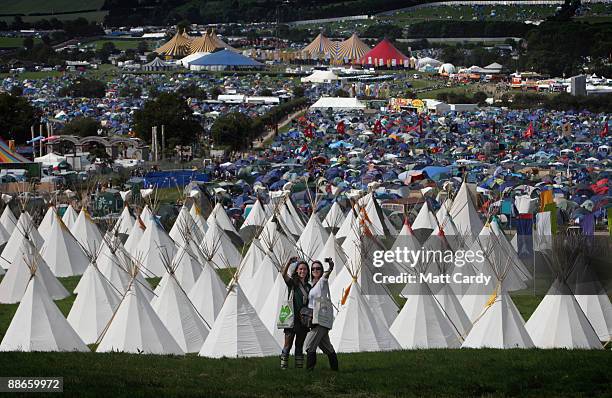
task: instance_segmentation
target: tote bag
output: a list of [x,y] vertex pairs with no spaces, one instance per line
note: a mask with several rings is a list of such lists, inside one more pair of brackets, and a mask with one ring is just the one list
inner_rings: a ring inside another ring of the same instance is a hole
[[330,297],[329,288],[325,287],[323,295],[315,300],[315,304],[313,314],[313,319],[312,323],[317,324],[326,328],[331,329],[333,325],[333,306]]
[[277,319],[277,329],[290,329],[294,327],[294,318],[295,316],[293,308],[293,289],[292,289],[288,299],[282,302]]

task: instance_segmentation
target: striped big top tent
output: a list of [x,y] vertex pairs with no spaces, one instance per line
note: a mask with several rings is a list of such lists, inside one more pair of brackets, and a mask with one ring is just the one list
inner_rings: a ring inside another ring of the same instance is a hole
[[370,52],[370,47],[366,44],[358,37],[356,33],[353,33],[351,37],[342,42],[339,43],[338,47],[337,58],[346,62],[350,62],[357,61],[363,57],[369,50]]
[[335,58],[338,48],[338,43],[331,40],[325,36],[321,32],[313,41],[301,51],[306,52],[311,59],[326,58]]
[[31,161],[19,154],[12,150],[6,142],[0,137],[0,163],[31,163]]
[[167,58],[182,57],[187,56],[190,52],[190,45],[192,40],[189,36],[184,33],[177,32],[169,41],[154,51],[157,53],[165,55]]
[[207,32],[202,36],[194,38],[190,44],[190,53],[205,52],[210,53],[220,49],[227,49],[235,51],[235,49],[230,46],[218,37],[213,29],[209,32]]

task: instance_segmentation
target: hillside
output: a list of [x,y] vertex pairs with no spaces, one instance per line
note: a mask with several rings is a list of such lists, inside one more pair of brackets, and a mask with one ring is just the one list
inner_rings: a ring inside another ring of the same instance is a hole
[[79,1],[67,0],[21,0],[17,1],[0,1],[0,19],[10,23],[18,15],[24,22],[33,22],[37,20],[56,18],[60,20],[73,19],[83,17],[89,20],[98,21],[102,21],[107,12],[101,10],[105,0],[83,0]]

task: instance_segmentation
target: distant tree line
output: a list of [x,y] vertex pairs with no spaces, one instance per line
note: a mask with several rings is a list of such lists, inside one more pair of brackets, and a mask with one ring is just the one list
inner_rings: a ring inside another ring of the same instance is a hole
[[534,27],[521,22],[511,21],[469,21],[447,20],[435,20],[420,22],[408,25],[405,29],[405,37],[410,38],[423,38],[427,37],[434,38],[478,37],[524,37],[529,30]]
[[288,3],[282,0],[232,0],[228,1],[208,0],[106,0],[102,9],[110,11],[105,18],[105,25],[112,26],[118,26],[152,24],[174,24],[185,19],[194,23],[245,22],[275,21],[278,17],[282,21],[290,21],[298,19],[315,19],[355,15],[369,15],[383,11],[406,7],[427,2],[423,0],[347,0],[343,1],[313,0],[304,1],[292,0]]
[[[85,37],[103,35],[104,33],[100,25],[93,21],[89,21],[82,17],[77,18],[73,20],[58,20],[57,18],[45,19],[44,18],[31,23],[23,21],[23,19],[19,16],[15,16],[12,22],[0,21],[0,30],[21,30],[25,29],[48,30],[63,30],[65,33],[64,39],[75,37]],[[62,37],[58,37],[60,40]]]
[[553,96],[534,93],[518,93],[512,96],[507,94],[502,97],[503,105],[517,109],[543,108],[545,109],[565,111],[581,111],[585,110],[597,113],[612,113],[612,94],[593,95],[585,96],[573,96],[568,93],[563,93]]

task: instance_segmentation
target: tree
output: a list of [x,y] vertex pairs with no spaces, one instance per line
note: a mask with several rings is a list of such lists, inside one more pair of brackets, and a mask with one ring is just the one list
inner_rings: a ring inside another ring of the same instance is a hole
[[154,99],[147,101],[141,110],[136,111],[134,115],[134,127],[138,136],[147,142],[151,142],[151,132],[153,126],[158,126],[158,137],[160,143],[161,141],[161,126],[164,125],[166,142],[169,149],[177,145],[189,145],[195,142],[198,135],[202,130],[200,123],[196,120],[192,110],[181,96],[174,93],[162,93]]
[[141,54],[142,54],[148,51],[148,43],[145,41],[140,41],[138,44],[137,48],[137,52]]
[[487,94],[481,91],[477,91],[473,96],[473,100],[479,105],[484,105],[486,104]]
[[35,110],[25,98],[11,95],[7,93],[0,93],[0,133],[2,137],[15,140],[18,144],[22,144],[31,138],[30,127],[37,123],[37,119]]
[[159,56],[159,54],[155,52],[151,52],[147,54],[146,58],[147,62],[151,62],[152,61]]
[[348,92],[345,90],[341,89],[337,89],[334,94],[337,97],[345,97],[345,98],[350,96]]
[[63,134],[68,135],[74,135],[82,137],[94,136],[98,136],[98,131],[101,127],[100,123],[96,120],[90,117],[82,117],[80,116],[75,118],[69,122],[65,125],[63,130]]
[[213,141],[215,145],[228,146],[231,150],[235,151],[248,148],[252,140],[252,122],[250,118],[243,114],[238,112],[231,112],[216,119],[211,128],[211,133]]
[[102,81],[86,79],[78,80],[67,87],[64,87],[59,90],[59,96],[81,97],[85,97],[104,98],[106,91],[106,85]]
[[213,99],[217,99],[220,94],[222,94],[223,91],[219,87],[215,86],[210,91],[210,97]]
[[98,51],[98,55],[102,60],[107,61],[108,61],[109,56],[118,52],[114,43],[110,42],[104,42],[101,47]]
[[178,95],[182,96],[184,98],[195,98],[203,100],[207,99],[208,95],[206,91],[192,83],[186,86],[182,86],[176,91]]
[[190,22],[186,20],[181,20],[177,25],[177,32],[180,33],[186,33],[190,26]]
[[99,160],[101,165],[104,167],[112,167],[113,161],[110,155],[106,152],[105,148],[100,146],[96,146],[91,148],[87,157],[90,162],[93,163]]
[[13,86],[12,86],[10,90],[10,94],[13,96],[19,96],[23,95],[23,89],[21,86],[15,85]]
[[32,49],[34,45],[34,41],[32,37],[26,37],[23,41],[23,46],[26,50],[30,50]]
[[304,86],[295,86],[293,89],[293,93],[295,98],[297,98],[304,97],[305,91],[303,87]]

